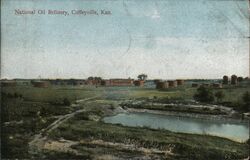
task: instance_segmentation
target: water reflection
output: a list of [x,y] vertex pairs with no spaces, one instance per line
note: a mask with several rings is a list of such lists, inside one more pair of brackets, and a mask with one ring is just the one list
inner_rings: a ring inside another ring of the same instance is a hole
[[161,128],[177,132],[189,133],[206,134],[219,136],[228,138],[240,141],[246,141],[249,137],[249,128],[248,124],[242,123],[235,123],[206,120],[196,118],[182,117],[171,116],[154,114],[148,113],[123,113],[113,116],[104,118],[104,122],[109,123],[118,124],[122,124],[128,126],[137,126],[141,127],[145,126],[156,129],[161,129]]

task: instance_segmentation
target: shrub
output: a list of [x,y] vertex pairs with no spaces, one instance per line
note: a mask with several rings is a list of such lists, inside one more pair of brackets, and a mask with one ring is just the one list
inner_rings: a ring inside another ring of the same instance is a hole
[[63,99],[63,104],[67,106],[71,105],[71,102],[66,98]]
[[64,100],[58,99],[48,102],[52,105],[64,106],[63,105],[67,106],[71,105],[71,103],[69,99],[67,98],[62,99]]
[[244,93],[242,97],[243,103],[243,110],[246,111],[250,111],[250,94],[248,91]]
[[211,90],[205,87],[202,86],[198,88],[197,91],[197,92],[193,97],[196,101],[203,102],[213,102],[214,100],[214,96]]
[[110,106],[111,111],[112,110],[116,109],[115,108],[115,107],[112,103]]
[[219,91],[215,93],[215,97],[217,98],[217,102],[221,102],[222,100],[225,96],[225,94],[221,91]]
[[250,147],[250,140],[249,138],[246,142]]

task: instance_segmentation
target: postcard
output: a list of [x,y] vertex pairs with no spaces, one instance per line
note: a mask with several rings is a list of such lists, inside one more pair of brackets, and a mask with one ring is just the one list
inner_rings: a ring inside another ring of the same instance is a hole
[[71,159],[94,160],[153,160],[157,159],[182,160],[239,160],[249,159],[250,149],[250,52],[249,47],[250,9],[248,0],[35,0],[1,0],[1,70],[0,74],[1,94],[1,159]]

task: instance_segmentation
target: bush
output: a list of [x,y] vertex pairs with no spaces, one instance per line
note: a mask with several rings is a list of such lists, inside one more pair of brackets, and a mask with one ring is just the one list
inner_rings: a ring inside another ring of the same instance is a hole
[[215,93],[215,97],[217,98],[217,102],[221,102],[222,100],[225,96],[225,94],[221,91],[219,91]]
[[214,97],[213,92],[209,89],[202,86],[198,88],[197,91],[197,92],[193,97],[196,101],[203,102],[208,102],[206,103],[212,102],[214,101]]
[[71,105],[71,103],[69,99],[67,98],[62,99],[64,100],[60,99],[58,99],[48,102],[52,105],[63,106],[67,106]]
[[112,103],[110,106],[111,111],[112,110],[116,109],[115,108],[115,107]]
[[63,99],[63,104],[67,106],[71,105],[71,102],[66,98]]
[[246,142],[250,147],[250,140],[249,138]]
[[244,93],[242,97],[243,103],[243,110],[246,111],[250,111],[250,94],[248,91]]

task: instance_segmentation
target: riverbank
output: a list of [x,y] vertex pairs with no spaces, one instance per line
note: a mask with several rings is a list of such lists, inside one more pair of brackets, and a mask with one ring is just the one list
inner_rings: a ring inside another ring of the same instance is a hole
[[[142,128],[108,124],[97,121],[83,120],[79,119],[72,119],[61,125],[55,130],[49,134],[49,138],[54,141],[60,140],[62,138],[76,142],[89,142],[87,143],[80,143],[71,147],[82,153],[89,153],[88,155],[90,159],[94,159],[97,157],[111,155],[117,159],[134,159],[138,158],[143,159],[146,157],[149,159],[166,159],[166,158],[175,160],[184,158],[193,159],[226,159],[227,156],[230,159],[242,159],[248,156],[248,148],[246,143],[239,143],[223,138],[213,136],[181,133],[176,133],[165,130],[157,129],[151,129],[147,127]],[[138,148],[144,148],[148,150],[147,154]],[[171,154],[161,154],[168,150]],[[93,143],[96,141],[100,141],[104,143]],[[129,148],[119,147],[120,146],[128,146]],[[158,153],[154,152],[156,150],[160,151]]]
[[129,126],[141,128],[145,127],[154,129],[171,131],[177,133],[187,133],[192,134],[207,135],[216,136],[229,139],[238,142],[242,143],[246,142],[249,138],[249,129],[248,124],[238,123],[238,124],[227,122],[216,121],[206,120],[189,117],[182,117],[157,114],[148,113],[134,112],[128,113],[121,113],[114,116],[110,116],[103,118],[103,122],[113,124],[120,124],[124,126]]
[[126,110],[132,110],[135,112],[149,112],[159,114],[182,116],[184,116],[198,118],[213,120],[233,121],[238,122],[242,122],[247,123],[250,119],[250,117],[246,114],[240,113],[232,108],[221,105],[211,104],[205,104],[193,101],[187,100],[174,100],[168,99],[164,100],[156,99],[149,99],[143,98],[145,99],[140,99],[126,100],[121,103],[120,106]]
[[217,115],[203,114],[191,113],[187,113],[171,111],[152,110],[148,109],[142,109],[132,108],[128,108],[127,107],[126,112],[134,113],[132,112],[143,113],[149,113],[162,115],[171,116],[183,117],[194,118],[203,120],[218,121],[222,122],[221,121],[233,123],[244,123],[248,124],[249,122],[250,121],[245,119],[243,120],[239,118],[235,118],[225,115]]

